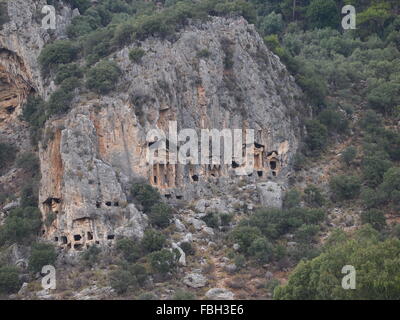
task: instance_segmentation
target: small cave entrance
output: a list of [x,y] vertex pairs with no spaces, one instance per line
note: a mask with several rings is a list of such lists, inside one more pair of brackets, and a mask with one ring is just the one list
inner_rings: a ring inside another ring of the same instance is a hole
[[114,240],[115,239],[115,235],[108,235],[107,238],[107,240]]
[[74,246],[73,246],[75,250],[81,250],[82,248],[82,244],[74,244]]
[[176,199],[180,200],[184,198],[183,197],[182,195],[176,195]]
[[272,170],[276,170],[277,166],[277,161],[275,160],[271,160],[270,163],[270,167]]
[[235,169],[240,167],[240,166],[236,161],[232,161],[232,168],[234,168]]
[[275,178],[277,175],[276,171],[272,171],[272,174]]
[[89,240],[93,240],[93,236],[92,232],[87,232],[87,239]]
[[61,239],[62,244],[67,244],[68,241],[66,236],[62,236]]
[[112,202],[106,202],[105,205],[109,207],[112,205]]
[[56,236],[54,239],[55,242],[58,242],[59,240],[58,236],[57,238]]
[[263,176],[263,171],[257,171],[258,176],[261,177]]
[[198,182],[199,180],[199,176],[198,175],[194,175],[193,174],[192,179],[194,182]]
[[171,194],[165,194],[165,198],[167,199],[171,199]]
[[80,241],[82,238],[82,236],[78,234],[76,235],[74,235],[74,241]]
[[96,202],[96,208],[101,208],[101,202]]
[[114,207],[119,207],[119,202],[117,201],[115,202],[114,203]]

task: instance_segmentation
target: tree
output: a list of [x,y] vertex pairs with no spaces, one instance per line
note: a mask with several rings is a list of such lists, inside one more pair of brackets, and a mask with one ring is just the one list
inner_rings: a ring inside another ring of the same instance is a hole
[[273,256],[273,247],[271,243],[264,237],[257,237],[251,244],[251,245],[248,250],[248,253],[255,258],[258,262],[262,263],[266,263],[272,260]]
[[141,243],[142,246],[145,251],[150,253],[156,251],[158,251],[162,249],[166,243],[166,237],[161,233],[155,230],[149,229],[148,229],[144,232],[144,236]]
[[319,155],[321,151],[325,149],[327,142],[328,134],[326,126],[322,124],[317,120],[309,120],[306,124],[307,132],[306,143],[308,147],[313,154],[317,156]]
[[151,268],[152,268],[154,272],[159,273],[163,275],[165,275],[173,270],[176,266],[176,262],[177,262],[175,254],[170,251],[167,249],[162,249],[162,250],[151,253],[149,257],[150,261]]
[[44,71],[49,71],[49,69],[57,65],[61,64],[65,64],[69,63],[73,61],[77,58],[78,50],[74,43],[68,40],[58,40],[44,47],[40,54],[38,59],[41,66]]
[[[275,289],[274,298],[278,300],[292,299],[297,300],[330,299],[339,300],[369,299],[398,300],[400,296],[400,259],[399,255],[400,249],[400,239],[389,239],[380,243],[375,231],[368,226],[358,232],[354,239],[348,238],[324,249],[321,255],[309,261],[301,261],[290,276],[287,284]],[[341,272],[343,266],[348,265],[350,260],[357,273],[357,290],[343,290],[341,283],[344,276]]]
[[12,163],[15,159],[16,152],[16,148],[10,144],[6,143],[1,143],[0,141],[0,170],[4,169],[6,166],[7,165]]
[[55,261],[57,257],[57,254],[53,245],[42,243],[36,243],[32,246],[32,250],[31,255],[29,259],[29,269],[34,272],[40,272],[45,265],[54,265]]
[[263,34],[277,34],[281,33],[284,27],[284,23],[281,14],[276,14],[274,11],[265,17],[264,17],[260,25],[260,28]]
[[361,222],[364,224],[369,224],[374,228],[379,231],[383,230],[386,226],[386,219],[382,211],[375,209],[369,209],[371,210],[364,211],[362,212],[361,217]]
[[111,90],[115,89],[119,77],[121,73],[120,69],[118,67],[115,63],[110,61],[105,60],[100,62],[89,70],[87,74],[87,80],[86,84],[88,88],[100,94],[108,94]]
[[137,48],[133,48],[129,53],[129,57],[131,61],[136,63],[140,63],[140,62],[142,58],[145,54],[146,53],[143,49]]
[[324,205],[325,203],[325,198],[322,193],[320,189],[317,186],[313,185],[308,185],[304,190],[304,199],[307,204],[311,206],[319,207]]
[[172,210],[170,206],[164,203],[158,203],[154,205],[153,205],[150,210],[147,214],[150,220],[151,224],[157,227],[162,228],[166,228],[170,224],[170,220],[172,217]]
[[331,0],[312,0],[306,11],[307,24],[312,28],[324,28],[326,27],[337,28],[340,21],[340,17],[337,6],[336,7],[335,1]]
[[16,267],[8,266],[1,266],[0,269],[0,293],[3,294],[9,294],[17,292],[20,287],[21,283],[19,279],[19,273],[17,268]]
[[336,176],[331,179],[330,183],[330,187],[333,194],[333,198],[340,201],[343,200],[347,200],[357,198],[360,192],[361,186],[360,179],[356,176],[350,176],[343,175],[339,176]]
[[134,183],[131,188],[131,195],[135,202],[136,202],[143,207],[144,212],[148,213],[154,205],[160,202],[161,198],[159,192],[154,188],[148,184],[138,183]]
[[384,174],[392,165],[391,161],[384,158],[375,154],[370,154],[365,157],[362,162],[362,167],[363,179],[369,187],[375,187],[382,183]]
[[341,157],[342,161],[348,166],[350,166],[356,157],[357,155],[357,150],[355,147],[351,146],[347,148],[342,152]]
[[134,262],[138,260],[142,255],[141,249],[139,245],[136,241],[126,238],[122,238],[124,239],[118,239],[116,243],[116,249],[123,254],[124,258],[129,262]]

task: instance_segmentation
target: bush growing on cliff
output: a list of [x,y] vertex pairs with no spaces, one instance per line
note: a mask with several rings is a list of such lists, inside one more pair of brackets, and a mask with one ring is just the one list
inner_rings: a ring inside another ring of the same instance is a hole
[[142,49],[138,48],[134,48],[129,52],[129,56],[130,60],[136,63],[139,63],[144,55],[145,55],[145,51]]
[[148,184],[142,183],[134,183],[131,188],[131,195],[134,201],[136,202],[143,207],[144,212],[148,213],[151,210],[152,206],[160,202],[161,200],[160,194],[159,194],[158,190],[154,188]]
[[118,239],[116,245],[117,250],[122,253],[124,258],[129,262],[134,262],[138,260],[142,255],[141,248],[139,244],[135,241],[131,239],[125,238],[121,239]]
[[162,249],[162,250],[154,252],[150,254],[149,259],[152,270],[156,273],[158,273],[165,276],[165,275],[174,270],[177,265],[177,262],[176,255],[172,252],[167,249]]
[[67,64],[73,61],[77,58],[78,53],[78,49],[76,45],[72,42],[68,40],[58,40],[48,45],[42,50],[38,59],[43,71],[47,71],[51,68],[57,65],[62,64]]
[[147,214],[150,220],[151,224],[157,227],[162,228],[166,228],[170,224],[170,220],[172,217],[172,210],[170,206],[164,203],[159,202],[152,206],[150,210]]
[[325,148],[327,144],[328,132],[326,126],[322,124],[317,120],[309,120],[306,124],[307,132],[306,143],[310,151],[311,155],[318,156]]
[[78,64],[74,63],[69,63],[71,64],[64,64],[59,67],[57,73],[55,81],[56,84],[60,84],[65,80],[69,78],[77,78],[79,79],[83,77],[83,71]]
[[162,233],[152,229],[147,229],[144,234],[144,236],[141,242],[141,244],[144,250],[149,253],[160,250],[163,248],[166,243],[166,238]]
[[3,294],[11,294],[16,292],[20,289],[21,282],[19,279],[19,273],[17,268],[12,266],[4,266],[0,267],[0,293]]
[[105,60],[100,62],[95,66],[90,69],[87,74],[87,80],[86,84],[88,88],[100,94],[106,94],[115,88],[119,77],[121,72],[116,63],[109,61]]
[[40,167],[40,163],[38,158],[35,153],[30,152],[26,152],[19,156],[16,163],[18,167],[23,169],[28,172],[35,174],[39,171]]
[[32,207],[26,207],[24,208],[19,208],[12,210],[8,217],[6,219],[4,224],[0,228],[0,244],[10,243],[14,243],[25,244],[31,242],[37,236],[41,226],[41,213],[38,208]]
[[10,144],[0,142],[0,170],[4,169],[8,163],[9,164],[12,163],[15,159],[16,152],[16,148]]
[[340,176],[336,176],[332,178],[330,182],[330,186],[334,199],[339,201],[344,200],[348,200],[356,198],[360,193],[361,186],[360,179],[356,176],[350,176],[342,175]]
[[29,269],[34,272],[38,272],[46,265],[54,265],[57,255],[54,246],[53,246],[49,244],[41,243],[37,243],[32,246],[32,248],[31,255],[29,259]]

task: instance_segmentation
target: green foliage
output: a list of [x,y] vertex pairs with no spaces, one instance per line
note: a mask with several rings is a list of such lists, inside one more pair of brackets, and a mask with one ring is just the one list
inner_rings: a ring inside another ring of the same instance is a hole
[[184,252],[187,255],[185,256],[195,255],[195,249],[193,245],[189,242],[182,242],[181,244],[180,242],[180,247]]
[[305,189],[303,198],[308,205],[314,207],[320,207],[324,205],[326,201],[326,200],[320,189],[317,186],[313,185],[308,185]]
[[105,60],[100,62],[95,66],[90,69],[87,74],[87,79],[86,84],[88,88],[100,94],[108,94],[111,90],[115,89],[119,77],[121,72],[117,65],[113,62]]
[[304,243],[309,243],[313,241],[318,233],[320,229],[321,228],[317,225],[310,225],[304,224],[297,230],[295,235],[298,240]]
[[67,64],[73,61],[77,58],[78,53],[78,49],[74,43],[68,40],[58,40],[48,45],[42,50],[38,59],[43,71],[47,71],[51,68],[58,65],[63,64]]
[[60,84],[67,79],[72,78],[76,79],[75,78],[79,79],[83,77],[83,71],[78,64],[72,63],[68,64],[59,65],[55,81],[55,83],[59,85]]
[[307,22],[310,28],[323,28],[327,27],[336,28],[341,20],[335,1],[331,0],[312,0],[306,11]]
[[310,120],[306,122],[307,134],[306,141],[307,146],[311,152],[311,156],[312,155],[318,156],[325,148],[327,144],[328,132],[326,126],[322,124],[317,120]]
[[361,217],[361,222],[364,224],[369,224],[374,228],[379,231],[383,230],[386,226],[386,219],[382,211],[375,209],[369,209],[371,210],[364,211],[362,212]]
[[[347,239],[325,249],[321,255],[309,261],[302,261],[296,268],[290,276],[287,285],[275,289],[274,298],[280,300],[290,299],[299,300],[329,299],[336,300],[380,299],[385,300],[398,299],[400,292],[400,259],[398,253],[400,249],[400,239],[389,239],[383,242],[379,242],[373,232],[367,228],[358,233],[354,239]],[[343,290],[342,285],[343,274],[341,272],[343,266],[350,264],[357,270],[357,290]]]
[[209,50],[207,49],[203,49],[201,50],[197,53],[197,57],[200,58],[209,58],[211,54]]
[[351,146],[350,146],[343,151],[341,155],[341,160],[348,166],[350,166],[353,162],[357,155],[357,150],[355,147]]
[[152,225],[160,228],[164,228],[168,227],[170,223],[170,219],[172,218],[172,210],[170,206],[164,203],[157,203],[152,206],[150,210],[147,214],[149,218]]
[[300,192],[294,189],[290,189],[285,195],[283,203],[283,207],[287,209],[298,207],[300,206],[301,199],[301,195]]
[[362,162],[362,169],[363,179],[366,184],[371,187],[375,187],[383,182],[383,177],[385,173],[392,165],[391,161],[388,160],[382,157],[382,152],[379,156],[373,152],[372,154],[365,156]]
[[38,158],[35,153],[30,152],[26,152],[19,156],[16,163],[18,167],[24,169],[25,171],[35,173],[40,170],[40,163]]
[[344,115],[340,112],[334,110],[330,108],[329,108],[320,112],[318,116],[318,120],[319,120],[321,124],[325,125],[325,126],[331,134],[334,133],[341,134],[346,133],[346,132],[348,128],[348,121]]
[[142,255],[141,252],[141,248],[139,244],[135,241],[131,239],[125,238],[121,238],[123,239],[118,239],[116,243],[116,249],[123,254],[123,257],[129,262],[134,262],[138,260]]
[[175,254],[170,251],[167,249],[162,249],[162,250],[151,253],[149,257],[150,264],[153,271],[154,272],[164,275],[168,274],[170,272],[174,271],[177,261]]
[[149,213],[153,205],[160,202],[161,200],[160,194],[159,194],[158,190],[147,184],[137,183],[136,183],[132,185],[131,190],[131,194],[135,202],[136,202],[143,207],[144,212]]
[[9,215],[6,219],[4,224],[0,228],[0,244],[2,245],[6,243],[9,244],[15,243],[22,244],[27,244],[33,241],[37,235],[40,229],[41,225],[41,213],[38,208],[32,207],[26,207],[24,208],[18,208],[11,211]]
[[343,200],[348,200],[352,199],[357,198],[360,193],[361,187],[360,179],[356,176],[341,175],[331,178],[330,183],[330,187],[334,200],[342,201]]
[[249,249],[254,241],[259,238],[261,237],[261,233],[259,229],[256,227],[252,227],[244,225],[242,225],[235,228],[230,235],[235,243],[238,243],[240,247],[240,250],[245,253],[249,253]]
[[4,143],[0,142],[0,170],[1,170],[5,169],[7,165],[12,163],[15,159],[16,153],[16,148],[13,146],[7,143]]
[[152,229],[147,229],[144,234],[141,244],[144,250],[149,253],[156,251],[158,251],[162,249],[166,243],[166,238],[162,233]]
[[29,259],[29,269],[34,272],[38,272],[46,265],[54,265],[56,258],[57,258],[57,254],[53,245],[42,243],[35,243],[32,247],[31,255]]
[[129,291],[137,290],[141,286],[143,286],[148,277],[148,273],[146,268],[141,264],[125,264],[118,269],[110,273],[110,284],[113,289],[119,294],[123,294]]
[[260,29],[263,34],[278,34],[282,32],[284,27],[284,23],[281,14],[276,14],[275,12],[271,12],[270,14],[263,18],[262,22],[260,24]]
[[262,263],[266,263],[271,261],[273,257],[273,247],[271,243],[264,237],[258,237],[253,241],[248,249],[248,251],[249,255],[254,257],[258,262]]
[[21,283],[19,279],[19,273],[17,268],[12,266],[1,266],[0,269],[0,293],[3,294],[10,294],[15,293],[19,290]]
[[95,246],[90,246],[81,256],[81,258],[85,265],[92,267],[97,263],[99,262],[99,256],[101,252],[101,249],[97,246],[93,245]]
[[135,48],[130,50],[129,55],[130,60],[136,63],[140,63],[142,58],[146,53],[143,49],[137,48]]

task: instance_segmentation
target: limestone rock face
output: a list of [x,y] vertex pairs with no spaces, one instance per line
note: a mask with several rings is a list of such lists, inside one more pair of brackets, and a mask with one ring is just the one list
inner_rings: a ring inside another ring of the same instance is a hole
[[[71,111],[65,115],[46,121],[45,137],[39,147],[42,180],[40,184],[39,201],[44,221],[48,222],[43,230],[43,237],[65,248],[79,250],[95,243],[109,245],[119,236],[141,238],[148,223],[146,215],[138,211],[129,195],[129,188],[132,182],[142,179],[158,188],[167,201],[177,202],[212,197],[218,190],[225,194],[228,182],[252,179],[253,184],[270,180],[279,186],[285,184],[291,160],[298,148],[303,129],[298,115],[308,112],[302,103],[302,93],[277,56],[268,50],[253,26],[241,18],[213,18],[203,23],[194,22],[178,33],[173,40],[151,38],[123,49],[110,56],[123,71],[116,90],[106,96],[76,93]],[[51,78],[45,81],[41,77],[37,61],[40,51],[48,41],[65,37],[65,27],[77,12],[66,6],[57,11],[57,30],[52,34],[41,28],[40,17],[35,15],[47,1],[13,0],[8,5],[10,20],[0,31],[0,87],[5,88],[0,96],[0,134],[29,147],[28,128],[17,116],[21,113],[21,106],[32,89],[46,99],[56,88]],[[146,155],[150,144],[155,143],[147,138],[151,130],[158,129],[167,134],[172,121],[176,122],[178,133],[185,129],[195,129],[199,138],[201,129],[254,130],[255,143],[250,146],[254,153],[253,168],[245,177],[237,175],[234,169],[241,165],[234,161],[223,164],[196,163],[194,153],[188,165],[171,163],[172,143],[168,143],[165,152],[170,156],[166,163],[150,163]],[[139,64],[129,60],[129,51],[139,45],[146,53]],[[204,208],[205,212],[215,208],[232,210],[229,197],[222,201],[217,201]]]
[[44,45],[52,39],[57,39],[65,36],[66,27],[72,19],[72,10],[67,6],[60,3],[60,10],[57,10],[56,23],[56,30],[51,32],[42,28],[41,20],[45,15],[41,15],[42,8],[48,3],[44,0],[12,0],[1,6],[7,11],[8,21],[0,27],[0,138],[16,143],[24,150],[29,149],[29,133],[27,125],[19,120],[18,116],[21,115],[21,108],[31,90],[46,98],[53,88],[45,85],[41,76],[37,59]]

